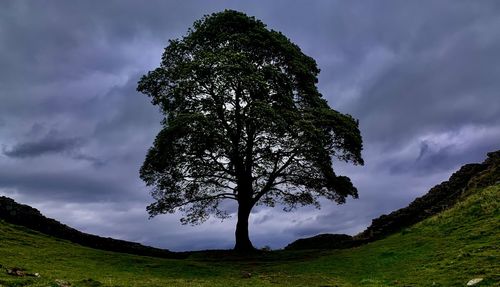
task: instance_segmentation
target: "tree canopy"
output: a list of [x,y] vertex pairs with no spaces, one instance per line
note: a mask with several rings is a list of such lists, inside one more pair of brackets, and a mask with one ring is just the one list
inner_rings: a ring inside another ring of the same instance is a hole
[[195,224],[205,220],[211,215],[226,218],[229,214],[218,205],[224,200],[238,201],[238,221],[236,229],[236,249],[245,250],[253,248],[248,236],[248,218],[254,205],[282,206],[288,211],[298,206],[311,204],[319,206],[318,198],[323,197],[342,204],[348,196],[357,197],[357,191],[348,177],[336,175],[332,166],[332,157],[356,164],[362,164],[362,140],[356,119],[331,109],[316,87],[319,70],[314,59],[306,55],[282,33],[268,29],[261,21],[236,11],[228,10],[207,16],[195,22],[184,37],[170,41],[163,54],[160,66],[142,77],[138,84],[138,90],[150,97],[153,104],[158,106],[165,117],[162,123],[162,128],[148,152],[139,175],[152,188],[152,195],[155,200],[147,209],[151,216],[179,211],[184,211],[183,223]]

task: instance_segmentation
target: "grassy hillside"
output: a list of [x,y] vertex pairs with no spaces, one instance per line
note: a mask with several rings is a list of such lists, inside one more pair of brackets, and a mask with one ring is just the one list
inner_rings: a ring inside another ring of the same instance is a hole
[[167,258],[181,258],[183,254],[171,252],[168,250],[155,248],[143,245],[138,243],[102,237],[81,232],[64,224],[61,223],[54,219],[48,218],[41,214],[39,210],[27,205],[17,203],[11,198],[0,196],[0,220],[37,231],[47,235],[66,240],[85,246],[98,249],[145,256],[149,256]]
[[285,249],[292,250],[300,250],[317,248],[330,249],[339,249],[350,248],[378,240],[400,231],[452,207],[458,202],[462,201],[467,196],[469,191],[474,188],[482,188],[500,183],[500,150],[488,153],[486,160],[481,163],[466,164],[457,171],[451,175],[449,179],[433,187],[424,195],[416,199],[407,206],[372,220],[372,224],[363,231],[357,235],[353,236],[342,234],[322,234],[312,237],[299,239],[289,244]]
[[500,200],[500,184],[489,187],[469,190],[469,196],[454,207],[389,237],[354,249],[323,251],[284,251],[268,252],[245,259],[224,252],[194,253],[187,259],[165,259],[122,254],[91,249],[60,240],[17,226],[0,221],[0,264],[7,269],[15,267],[23,268],[29,273],[39,273],[40,277],[18,277],[7,275],[6,270],[0,270],[0,286],[464,286],[472,278],[485,278],[477,286],[500,286]]

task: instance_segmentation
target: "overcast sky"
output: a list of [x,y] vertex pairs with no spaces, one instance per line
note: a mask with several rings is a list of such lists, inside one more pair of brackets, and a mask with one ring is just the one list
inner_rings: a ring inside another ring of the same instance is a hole
[[335,163],[335,171],[350,177],[359,190],[359,199],[350,199],[342,206],[325,201],[320,211],[308,206],[287,214],[279,209],[257,208],[251,216],[250,234],[255,246],[279,248],[298,238],[326,232],[356,234],[370,224],[372,218],[404,206],[436,184],[446,179],[460,166],[466,163],[483,161],[486,153],[500,148],[500,1],[140,1],[0,1],[0,193],[37,208],[44,214],[85,232],[129,240],[173,250],[233,247],[235,218],[221,222],[215,219],[198,226],[182,226],[179,221],[180,215],[161,215],[149,221],[145,208],[152,201],[148,189],[138,176],[138,170],[160,127],[161,115],[145,96],[135,91],[139,77],[159,65],[162,51],[168,40],[184,35],[193,22],[204,15],[229,8],[242,11],[263,21],[269,28],[283,32],[307,54],[315,59],[322,71],[319,78],[319,89],[333,108],[359,119],[364,142],[365,167]]

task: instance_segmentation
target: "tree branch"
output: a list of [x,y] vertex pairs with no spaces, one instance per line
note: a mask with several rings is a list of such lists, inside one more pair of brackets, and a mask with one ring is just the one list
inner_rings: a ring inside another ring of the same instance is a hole
[[213,196],[209,196],[197,198],[179,203],[171,207],[171,209],[173,209],[181,207],[185,205],[191,204],[193,203],[207,201],[219,199],[228,199],[237,200],[235,196],[232,194],[227,193],[224,193]]
[[270,189],[275,185],[274,182],[276,179],[281,173],[283,171],[290,165],[295,158],[297,149],[296,147],[292,153],[292,154],[288,159],[280,168],[276,170],[277,166],[277,163],[279,160],[276,161],[273,170],[269,176],[268,180],[265,185],[261,190],[261,191],[257,193],[253,200],[254,204],[258,202],[262,196],[269,192]]

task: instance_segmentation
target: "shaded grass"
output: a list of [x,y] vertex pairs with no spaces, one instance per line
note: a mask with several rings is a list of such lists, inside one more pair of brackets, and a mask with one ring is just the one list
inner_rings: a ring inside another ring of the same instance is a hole
[[95,250],[52,238],[21,227],[0,222],[0,263],[4,268],[20,267],[32,273],[38,272],[42,277],[13,277],[0,270],[0,286],[58,286],[56,280],[69,282],[73,286],[464,286],[469,279],[481,277],[484,281],[474,286],[500,286],[499,244],[500,240],[500,184],[492,187],[470,191],[470,195],[453,208],[382,240],[352,249],[324,251],[319,250],[305,251],[279,251],[267,252],[244,258],[224,251],[198,252],[185,259],[166,259],[146,257]]

